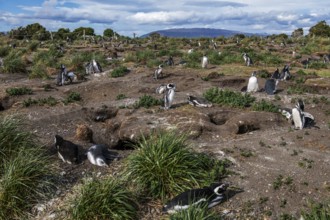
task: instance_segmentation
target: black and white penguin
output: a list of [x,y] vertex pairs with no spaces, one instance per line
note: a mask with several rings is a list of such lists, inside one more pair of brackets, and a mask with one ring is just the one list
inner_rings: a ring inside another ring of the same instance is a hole
[[253,64],[252,60],[247,53],[243,53],[243,58],[246,65],[247,66],[249,66]]
[[224,200],[224,193],[226,190],[228,186],[228,184],[224,183],[225,184],[219,183],[217,184],[212,184],[211,186],[202,188],[189,190],[182,193],[178,195],[168,202],[163,208],[163,212],[166,213],[172,214],[177,212],[178,211],[186,209],[190,207],[190,206],[194,206],[200,204],[207,204],[207,207],[210,208],[218,204]]
[[208,59],[207,56],[204,55],[202,58],[202,68],[207,68],[208,63]]
[[296,105],[292,110],[292,120],[295,129],[300,129],[300,130],[304,128],[305,124],[305,118],[303,113],[304,107],[304,102],[302,100],[298,100],[297,104]]
[[276,79],[280,79],[280,73],[278,68],[277,68],[272,75],[271,78]]
[[159,94],[163,94],[166,90],[167,86],[163,84],[161,85],[160,86],[156,88],[156,93]]
[[257,92],[259,89],[258,83],[256,75],[257,74],[256,71],[254,71],[249,79],[247,88],[247,92]]
[[203,98],[199,97],[195,97],[195,96],[188,95],[188,103],[191,105],[198,107],[212,107],[212,103],[211,103],[207,100]]
[[176,84],[170,83],[166,85],[166,89],[164,97],[164,107],[166,110],[170,108],[173,102],[175,93],[175,89],[176,89],[175,85]]
[[170,66],[174,66],[174,61],[172,56],[171,56],[166,60],[165,64],[166,62],[166,65]]
[[160,77],[162,76],[163,67],[162,69],[163,65],[161,65],[163,64],[159,65],[157,69],[155,70],[154,75],[154,79],[156,79],[156,80]]
[[283,80],[287,80],[291,78],[291,75],[289,69],[289,65],[285,65],[281,72],[280,79]]
[[286,117],[287,120],[290,121],[292,120],[292,109],[288,108],[279,108],[279,112],[285,117]]
[[270,95],[274,95],[276,93],[277,89],[277,88],[279,81],[278,79],[270,78],[271,79],[267,79],[265,83],[265,87],[264,88],[267,94]]
[[90,147],[87,152],[87,157],[90,162],[95,165],[100,166],[108,166],[107,159],[111,159],[110,157],[110,153],[105,145],[94,145]]
[[94,59],[92,60],[92,64],[94,71],[94,73],[101,73],[102,71],[102,69],[99,63]]
[[55,135],[55,147],[56,147],[59,158],[63,160],[62,161],[69,164],[78,163],[79,158],[78,147],[78,146],[70,141],[66,140],[64,140],[61,136],[57,135]]

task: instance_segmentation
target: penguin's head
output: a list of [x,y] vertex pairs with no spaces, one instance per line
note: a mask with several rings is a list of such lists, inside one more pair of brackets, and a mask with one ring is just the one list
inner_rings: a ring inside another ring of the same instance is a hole
[[210,188],[213,189],[213,190],[216,195],[220,195],[226,191],[229,185],[228,183],[215,183],[211,185]]
[[63,138],[61,136],[57,135],[55,135],[54,142],[55,146],[61,145],[63,141]]
[[253,71],[251,75],[252,76],[256,77],[257,76],[257,72],[255,71]]
[[97,159],[96,157],[96,164],[99,166],[108,166],[108,164],[106,163],[104,158],[102,158],[98,157]]
[[301,110],[304,111],[304,104],[303,100],[299,99],[297,102],[296,107]]
[[168,84],[167,84],[166,88],[169,89],[175,89],[175,84],[171,83],[170,83]]

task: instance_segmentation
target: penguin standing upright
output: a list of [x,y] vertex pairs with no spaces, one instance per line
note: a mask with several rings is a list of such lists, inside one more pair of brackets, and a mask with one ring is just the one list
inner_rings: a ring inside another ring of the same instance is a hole
[[162,76],[163,67],[162,69],[163,65],[159,65],[157,69],[155,70],[154,75],[154,79],[156,79],[156,80],[161,76]]
[[74,163],[78,163],[79,157],[78,150],[78,146],[70,141],[66,140],[64,140],[61,136],[57,135],[55,135],[55,147],[56,147],[59,158],[62,159],[63,162],[70,164]]
[[298,100],[297,104],[296,105],[292,110],[292,120],[295,129],[300,129],[300,130],[304,128],[305,124],[305,118],[303,113],[304,107],[304,102],[302,100]]
[[257,92],[259,88],[257,79],[256,74],[256,72],[254,71],[249,79],[247,88],[247,92]]
[[165,93],[164,98],[164,107],[166,110],[170,108],[173,102],[175,93],[175,88],[176,90],[175,84],[171,83],[170,83],[168,84],[167,84]]
[[204,55],[202,59],[202,68],[207,68],[208,63],[208,59],[207,56]]
[[176,213],[176,212],[181,210],[188,209],[190,206],[194,206],[200,204],[206,204],[208,208],[210,208],[218,204],[224,200],[224,193],[226,190],[228,186],[228,184],[217,183],[215,184],[210,185],[212,186],[202,188],[189,190],[182,193],[178,195],[168,202],[163,208],[163,212],[171,214]]

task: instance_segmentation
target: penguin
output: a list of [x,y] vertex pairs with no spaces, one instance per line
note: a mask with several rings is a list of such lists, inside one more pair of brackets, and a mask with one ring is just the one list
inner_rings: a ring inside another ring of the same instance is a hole
[[191,105],[198,107],[212,107],[212,103],[211,103],[207,100],[203,98],[199,97],[195,97],[190,95],[188,95],[188,103]]
[[291,78],[291,75],[289,71],[289,66],[287,65],[285,65],[281,72],[280,78],[283,82],[283,80],[287,80]]
[[157,79],[161,76],[162,76],[162,74],[163,68],[162,70],[163,65],[161,65],[163,64],[159,65],[157,69],[155,70],[154,75],[154,79],[158,80]]
[[292,109],[288,108],[280,108],[279,111],[282,115],[286,117],[287,120],[291,121],[292,117]]
[[163,206],[163,213],[173,214],[181,210],[187,209],[191,206],[197,205],[200,204],[207,204],[207,208],[211,208],[218,204],[224,200],[224,193],[226,190],[228,186],[228,184],[224,183],[218,183],[214,184],[210,185],[212,186],[196,189],[192,189],[184,192],[178,195],[171,200]]
[[90,147],[87,152],[87,157],[90,162],[94,165],[101,166],[108,166],[108,165],[107,161],[115,157],[111,157],[110,153],[105,145],[94,145]]
[[171,83],[169,84],[167,84],[165,93],[164,98],[164,109],[166,109],[166,110],[170,108],[174,99],[175,92],[176,86],[175,88],[175,84]]
[[305,121],[304,127],[314,127],[318,128],[319,127],[315,126],[315,121],[314,116],[307,112],[303,112],[303,114]]
[[279,69],[277,68],[272,75],[271,78],[276,79],[280,79],[280,76]]
[[61,136],[57,135],[55,135],[55,147],[56,147],[59,158],[64,162],[69,164],[78,163],[79,158],[78,147],[78,146],[70,141],[66,140],[64,140]]
[[208,59],[207,56],[204,55],[202,58],[202,68],[207,68],[208,63]]
[[156,93],[159,94],[163,94],[166,90],[167,86],[163,84],[161,85],[160,86],[156,88]]
[[101,73],[102,71],[102,69],[99,63],[94,59],[92,61],[92,65],[94,70],[94,74],[96,72],[97,73]]
[[265,83],[265,87],[264,88],[267,94],[270,95],[274,95],[276,93],[277,89],[277,88],[279,81],[278,79],[270,78],[271,79],[267,79]]
[[258,85],[258,83],[256,75],[256,71],[254,71],[249,79],[247,88],[247,92],[257,92],[259,88]]
[[243,58],[245,62],[246,66],[249,66],[253,64],[252,60],[248,55],[247,53],[243,53]]
[[300,130],[304,128],[305,124],[305,118],[303,112],[304,108],[304,104],[302,100],[298,100],[297,104],[296,105],[292,110],[292,119],[294,126],[295,129],[300,129]]

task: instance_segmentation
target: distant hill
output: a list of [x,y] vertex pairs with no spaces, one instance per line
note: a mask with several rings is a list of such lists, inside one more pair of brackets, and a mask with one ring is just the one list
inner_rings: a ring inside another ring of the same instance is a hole
[[243,34],[247,36],[257,35],[258,36],[265,36],[268,34],[262,34],[248,33],[237,31],[222,29],[202,28],[180,28],[176,29],[170,29],[154,31],[149,33],[142,36],[141,35],[142,38],[147,37],[151,34],[154,33],[158,33],[162,36],[164,36],[176,38],[198,38],[203,37],[212,38],[222,36],[226,37],[230,37],[237,34]]

